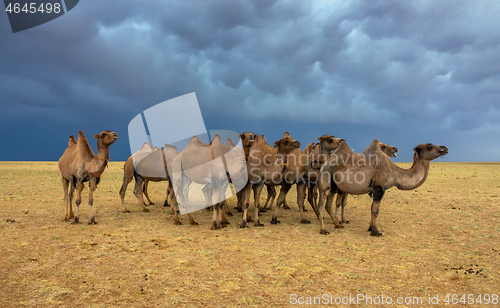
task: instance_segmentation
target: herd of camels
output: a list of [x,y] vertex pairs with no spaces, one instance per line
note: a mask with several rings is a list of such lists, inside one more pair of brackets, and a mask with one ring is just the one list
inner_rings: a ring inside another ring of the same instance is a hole
[[[259,220],[259,213],[270,209],[276,196],[276,185],[281,186],[272,215],[271,224],[277,224],[280,206],[287,207],[286,195],[295,183],[297,191],[297,202],[300,212],[301,223],[311,223],[304,216],[304,203],[307,192],[307,199],[321,224],[320,234],[328,234],[323,218],[325,208],[337,229],[345,222],[344,211],[348,195],[369,194],[372,198],[370,230],[372,236],[382,236],[377,227],[380,203],[386,190],[394,186],[402,190],[412,190],[423,184],[427,177],[430,161],[447,154],[449,150],[444,146],[439,146],[428,143],[414,147],[413,165],[408,169],[399,168],[390,158],[396,156],[397,148],[381,143],[376,139],[361,153],[354,153],[343,139],[328,135],[321,136],[318,143],[312,142],[301,151],[300,142],[292,138],[288,132],[271,147],[262,135],[246,132],[240,135],[242,150],[229,139],[223,145],[218,135],[207,145],[194,136],[184,150],[178,153],[176,147],[166,144],[161,150],[146,143],[125,162],[123,183],[119,193],[123,211],[128,212],[124,200],[127,185],[135,178],[134,193],[144,211],[148,211],[143,195],[152,204],[147,191],[148,182],[169,180],[164,206],[171,206],[174,217],[174,224],[181,224],[178,215],[179,201],[183,207],[188,203],[189,187],[192,182],[204,185],[203,191],[208,206],[213,205],[212,230],[224,227],[229,223],[225,215],[232,215],[225,200],[225,192],[231,182],[237,192],[238,202],[236,209],[243,214],[239,227],[244,229],[251,220],[255,226],[264,226]],[[89,182],[89,224],[96,224],[92,209],[93,205],[93,195],[109,160],[109,147],[119,138],[115,132],[107,130],[95,135],[98,151],[96,156],[83,133],[78,132],[78,141],[70,135],[67,149],[59,160],[59,168],[64,191],[65,213],[63,221],[79,222],[79,209],[84,182]],[[247,215],[252,189],[254,193],[255,210],[253,220]],[[260,195],[264,184],[267,188],[268,198],[265,205],[260,205]],[[73,212],[72,203],[76,189],[76,213]],[[333,198],[337,194],[335,214],[332,211]],[[192,225],[197,223],[188,211],[189,220]],[[340,222],[337,218],[339,207],[341,211]]]

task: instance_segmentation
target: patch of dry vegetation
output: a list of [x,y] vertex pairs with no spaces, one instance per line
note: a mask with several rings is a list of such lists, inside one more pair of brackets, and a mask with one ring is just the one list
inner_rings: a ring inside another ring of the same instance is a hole
[[[187,217],[180,217],[185,225],[175,226],[169,209],[162,207],[166,183],[150,183],[150,194],[156,205],[151,205],[149,213],[143,213],[132,193],[133,183],[129,187],[125,198],[131,213],[122,213],[118,194],[123,174],[123,162],[110,163],[95,194],[95,209],[97,225],[73,225],[61,221],[64,215],[63,196],[56,162],[0,162],[0,233],[2,252],[0,259],[0,307],[111,307],[116,306],[157,307],[276,307],[289,306],[291,293],[300,296],[346,296],[359,294],[426,298],[438,294],[441,300],[447,294],[498,294],[500,253],[498,247],[500,232],[500,164],[431,163],[429,178],[423,186],[413,191],[388,190],[384,197],[378,222],[383,238],[369,237],[370,201],[368,196],[348,197],[347,217],[351,222],[343,229],[333,229],[333,223],[327,220],[330,236],[319,235],[319,223],[311,209],[305,214],[311,225],[300,224],[294,189],[287,199],[293,210],[281,210],[280,225],[270,225],[271,212],[261,214],[261,220],[266,226],[241,230],[237,228],[241,215],[232,210],[235,216],[229,218],[231,226],[219,231],[210,231],[211,213],[204,210],[194,213],[198,226],[188,226]],[[80,220],[85,223],[88,218],[87,193],[84,189]],[[237,204],[233,198],[228,201],[231,209]]]

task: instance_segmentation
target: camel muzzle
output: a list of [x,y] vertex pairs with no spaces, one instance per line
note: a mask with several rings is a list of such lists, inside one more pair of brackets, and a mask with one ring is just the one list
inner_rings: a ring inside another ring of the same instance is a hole
[[441,155],[445,155],[448,154],[449,151],[447,147],[443,146],[439,151],[439,152]]

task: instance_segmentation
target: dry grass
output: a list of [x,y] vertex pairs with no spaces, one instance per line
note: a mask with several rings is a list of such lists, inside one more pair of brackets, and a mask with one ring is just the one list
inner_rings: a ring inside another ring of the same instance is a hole
[[[331,234],[326,236],[319,235],[319,223],[310,209],[306,215],[313,222],[308,225],[300,224],[294,189],[288,199],[293,210],[281,210],[280,225],[270,225],[271,212],[263,213],[260,220],[266,225],[242,230],[237,228],[241,215],[230,216],[231,226],[219,231],[209,231],[211,215],[203,210],[194,214],[200,226],[188,226],[186,217],[182,217],[183,226],[174,226],[170,211],[162,206],[166,183],[150,183],[150,194],[155,202],[150,213],[141,212],[130,186],[125,199],[132,213],[122,214],[118,191],[121,184],[123,163],[110,163],[95,194],[95,209],[98,225],[76,225],[60,222],[64,215],[61,186],[56,162],[0,162],[0,234],[2,250],[0,263],[0,307],[112,307],[116,306],[157,307],[275,307],[290,306],[290,295],[309,296],[348,296],[360,293],[375,296],[429,297],[438,294],[441,301],[446,294],[499,294],[500,232],[500,163],[485,164],[432,163],[429,178],[423,186],[414,191],[389,190],[383,199],[378,224],[383,237],[369,237],[370,201],[368,196],[349,197],[347,215],[351,222],[343,229],[333,229],[331,221],[327,221]],[[80,221],[85,222],[89,218],[85,192]],[[229,201],[231,210],[235,204],[234,198]]]

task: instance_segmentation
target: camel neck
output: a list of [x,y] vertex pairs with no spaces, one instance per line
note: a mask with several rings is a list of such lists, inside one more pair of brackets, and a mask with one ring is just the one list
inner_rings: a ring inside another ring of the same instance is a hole
[[320,151],[321,155],[326,155],[328,158],[329,156],[332,152],[332,150],[327,150],[325,146],[324,147],[323,142],[321,142],[320,145]]
[[398,176],[397,185],[398,189],[405,190],[410,190],[415,189],[422,185],[425,181],[428,175],[430,161],[423,159],[416,153],[414,154],[413,165],[408,169],[403,169],[398,167]]
[[107,146],[102,145],[100,142],[98,142],[97,147],[98,147],[98,151],[97,155],[103,159],[105,160],[109,160],[109,147]]

